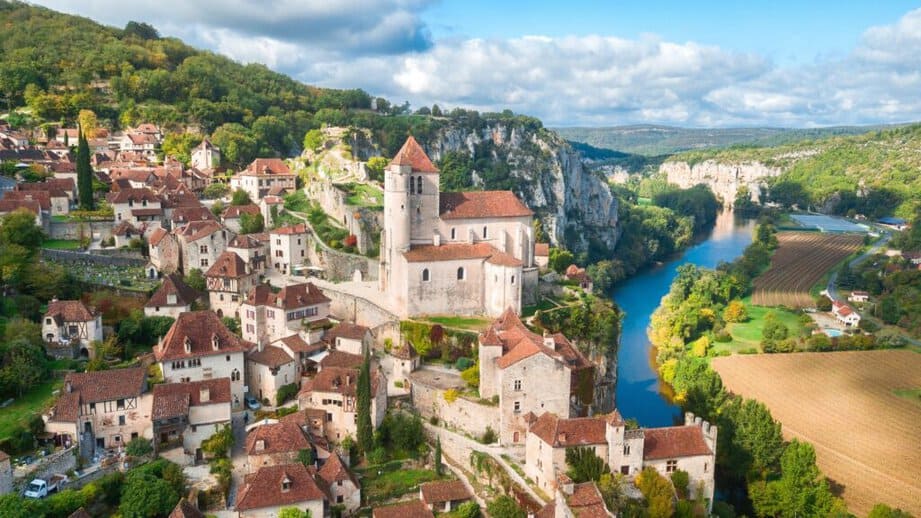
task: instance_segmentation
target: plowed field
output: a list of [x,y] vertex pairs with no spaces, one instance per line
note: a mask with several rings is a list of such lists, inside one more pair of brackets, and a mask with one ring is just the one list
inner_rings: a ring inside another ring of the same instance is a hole
[[904,350],[826,352],[809,353],[742,355],[715,358],[712,363],[727,388],[734,393],[763,402],[782,424],[785,438],[806,440],[815,446],[818,464],[823,473],[836,484],[843,487],[843,496],[851,512],[865,517],[875,503],[884,503],[921,516],[921,405],[895,395],[895,389],[921,388],[921,354]]
[[836,234],[800,232],[782,232],[777,234],[779,245],[772,258],[769,269],[753,281],[752,304],[764,306],[785,306],[793,308],[811,307],[815,305],[809,291],[822,277],[826,272],[843,259],[858,250],[862,243],[863,235],[849,234]]

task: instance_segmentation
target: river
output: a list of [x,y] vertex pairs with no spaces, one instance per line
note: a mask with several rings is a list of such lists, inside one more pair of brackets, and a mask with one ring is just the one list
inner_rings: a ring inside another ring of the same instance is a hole
[[659,380],[653,366],[652,346],[647,336],[647,330],[653,313],[670,287],[679,266],[689,263],[713,269],[720,261],[730,261],[741,255],[743,251],[751,242],[755,221],[736,219],[730,211],[720,214],[712,231],[703,239],[673,259],[659,266],[643,271],[625,282],[614,291],[614,300],[624,312],[617,367],[616,406],[624,418],[636,418],[641,426],[652,427],[671,426],[681,414],[681,409],[661,393]]

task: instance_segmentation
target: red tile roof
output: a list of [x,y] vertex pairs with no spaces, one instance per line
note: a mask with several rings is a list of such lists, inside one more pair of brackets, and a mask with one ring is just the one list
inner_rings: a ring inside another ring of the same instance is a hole
[[160,208],[148,208],[144,209],[135,209],[131,210],[131,214],[136,217],[139,216],[152,216],[161,215],[164,211]]
[[161,200],[154,192],[147,188],[130,188],[126,189],[122,189],[117,192],[107,194],[107,199],[110,204],[122,204],[131,201],[138,203],[145,201],[152,203],[160,203]]
[[464,500],[469,500],[473,498],[467,488],[461,480],[452,480],[450,481],[436,481],[424,483],[420,487],[423,502],[430,505],[434,504]]
[[327,345],[319,341],[315,344],[310,344],[306,341],[298,334],[294,334],[280,339],[273,343],[281,342],[293,352],[296,353],[309,353],[325,349]]
[[178,359],[242,352],[251,348],[252,344],[243,340],[229,331],[214,311],[206,310],[181,313],[159,345],[154,347],[154,353],[157,361],[167,361]]
[[404,144],[394,157],[389,165],[410,166],[413,172],[433,173],[437,173],[438,171],[425,152],[413,137],[409,136]]
[[204,275],[208,277],[233,278],[240,278],[250,274],[247,270],[247,264],[241,257],[234,252],[224,250],[214,263]]
[[[307,468],[301,463],[287,465],[263,467],[253,474],[246,477],[245,482],[238,496],[235,507],[237,511],[243,511],[267,507],[295,505],[299,503],[326,499],[325,493],[320,488]],[[286,480],[289,485],[287,490],[283,490],[283,484]]]
[[335,339],[339,337],[355,340],[363,340],[366,334],[370,331],[367,327],[348,322],[340,322],[326,332],[325,336],[330,343],[334,343]]
[[[181,383],[172,383],[158,384],[154,386],[151,419],[158,420],[181,416],[188,416],[189,407],[219,404],[229,404],[231,400],[231,393],[230,378],[222,378]],[[203,389],[207,389],[208,401],[202,401],[202,393]]]
[[275,294],[268,285],[258,285],[249,292],[246,303],[252,305],[267,305],[283,309],[294,309],[323,303],[331,301],[318,287],[309,282],[287,286]]
[[432,262],[462,260],[481,259],[505,266],[519,266],[523,264],[513,257],[498,250],[488,243],[483,242],[475,244],[461,243],[444,244],[439,246],[429,245],[421,245],[412,247],[409,251],[403,253],[405,259],[409,262]]
[[75,422],[79,416],[79,408],[81,404],[109,401],[141,396],[146,383],[146,368],[128,368],[88,372],[84,373],[70,373],[65,378],[65,384],[54,407],[52,420],[60,422]]
[[39,202],[34,200],[20,200],[0,199],[0,214],[10,213],[20,209],[25,209],[37,215],[41,213],[42,208]]
[[299,234],[303,234],[307,232],[306,224],[295,224],[297,225],[290,226],[280,227],[269,232],[271,234],[286,235]]
[[257,158],[243,171],[240,173],[247,175],[288,175],[292,174],[288,166],[283,160],[276,158]]
[[170,233],[162,228],[158,228],[154,230],[149,239],[149,244],[155,247],[159,245],[160,241]]
[[[360,371],[356,368],[334,367],[327,367],[323,368],[318,374],[304,383],[299,393],[304,394],[314,392],[338,393],[347,396],[356,396],[357,380]],[[372,370],[371,375],[371,388],[372,396],[377,393],[379,377],[376,370]]]
[[294,361],[294,359],[285,351],[279,347],[267,345],[261,351],[255,350],[249,352],[248,359],[256,363],[267,366],[271,368],[276,368]]
[[54,300],[49,303],[45,317],[49,317],[57,319],[64,322],[85,322],[95,320],[95,315],[81,300]]
[[[187,285],[182,279],[181,275],[173,273],[164,277],[160,286],[145,305],[145,307],[152,307],[188,306],[202,295]],[[175,303],[170,304],[169,302],[169,295],[176,295]]]
[[196,507],[184,498],[182,498],[167,518],[205,518],[205,515]]
[[533,215],[532,211],[520,201],[518,197],[511,191],[471,191],[469,192],[444,192],[440,194],[440,215],[443,220],[460,219],[517,217],[528,217]]
[[328,484],[331,485],[337,481],[349,481],[359,488],[359,483],[351,471],[345,465],[337,453],[332,453],[318,472],[319,476]]
[[[246,437],[245,450],[248,455],[256,455],[282,453],[298,452],[303,449],[310,448],[310,444],[304,432],[297,423],[289,421],[282,421],[258,426],[250,430]],[[260,450],[258,441],[262,441]]]
[[550,245],[547,243],[535,243],[535,256],[540,257],[549,257],[549,251]]
[[644,459],[649,460],[705,455],[710,455],[712,451],[703,438],[703,432],[700,426],[690,425],[686,426],[644,429],[645,438],[644,445]]
[[223,228],[218,222],[209,220],[203,221],[192,221],[176,229],[176,234],[183,237],[188,243],[203,238],[223,229]]
[[372,518],[434,518],[432,511],[428,509],[424,503],[419,500],[408,501],[382,507],[377,507],[372,510]]
[[545,412],[533,423],[528,432],[537,436],[545,443],[553,447],[574,447],[586,445],[605,444],[606,440],[605,434],[606,424],[604,418],[594,417],[588,417],[567,419],[561,418],[553,413]]
[[138,234],[140,233],[129,221],[125,220],[117,224],[112,230],[112,234],[118,236],[129,236],[133,234]]
[[209,220],[216,221],[216,218],[210,210],[206,207],[200,205],[196,206],[177,207],[172,212],[171,218],[175,226],[178,226],[191,221],[200,221]]
[[257,215],[261,214],[260,209],[257,205],[251,204],[247,205],[232,205],[226,208],[222,215],[222,219],[234,219],[238,218],[243,214]]
[[561,333],[552,335],[553,349],[544,344],[544,337],[529,330],[522,322],[513,309],[509,308],[479,337],[482,345],[501,345],[504,353],[497,361],[497,365],[501,368],[506,368],[524,359],[537,354],[544,354],[556,360],[564,363],[571,369],[591,368],[591,364]]
[[602,495],[594,482],[585,482],[587,483],[574,484],[572,495],[566,495],[566,501],[568,506],[576,518],[605,518],[613,516],[606,508]]
[[331,350],[320,362],[321,368],[334,367],[351,368],[356,369],[360,367],[364,360],[363,356],[344,352],[336,350]]
[[51,207],[51,197],[49,191],[33,191],[5,191],[3,198],[5,200],[22,201],[34,201],[38,203],[42,209],[48,211]]
[[228,245],[229,248],[250,249],[261,248],[262,244],[252,235],[241,234],[233,238]]

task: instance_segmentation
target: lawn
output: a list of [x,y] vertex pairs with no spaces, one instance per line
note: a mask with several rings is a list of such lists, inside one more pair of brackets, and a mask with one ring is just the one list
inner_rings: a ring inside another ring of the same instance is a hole
[[752,306],[750,297],[745,297],[744,301],[749,318],[746,322],[728,324],[727,329],[733,337],[732,342],[724,343],[714,343],[715,352],[729,351],[734,353],[749,349],[760,350],[760,343],[762,339],[762,331],[766,315],[772,312],[790,331],[790,337],[800,336],[803,332],[805,326],[800,322],[798,313],[778,308]]
[[899,389],[893,391],[895,395],[899,397],[910,401],[916,404],[921,405],[921,389]]
[[360,207],[379,208],[383,208],[383,192],[379,189],[366,184],[354,183],[339,185],[347,194],[346,204]]
[[62,380],[53,380],[38,386],[15,401],[7,407],[0,409],[0,440],[7,438],[15,430],[22,425],[26,425],[30,417],[43,410],[50,401],[52,396],[52,391],[58,389],[63,384]]
[[525,306],[522,311],[522,317],[525,318],[532,316],[538,311],[545,311],[559,307],[560,307],[560,304],[546,297],[542,297],[540,301],[536,305]]
[[43,248],[51,249],[66,250],[76,250],[80,249],[80,240],[50,239],[45,239],[42,245]]
[[418,492],[419,485],[425,482],[436,480],[440,478],[433,470],[417,469],[402,469],[383,473],[378,475],[373,468],[366,472],[362,482],[364,496],[368,504],[374,505],[410,493]]
[[444,316],[436,316],[432,317],[428,317],[426,320],[432,323],[439,324],[446,327],[470,330],[475,331],[481,331],[489,325],[490,321],[486,319],[474,317]]

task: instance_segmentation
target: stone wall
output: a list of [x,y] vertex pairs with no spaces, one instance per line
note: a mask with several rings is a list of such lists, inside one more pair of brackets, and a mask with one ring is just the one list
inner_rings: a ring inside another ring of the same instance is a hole
[[[331,314],[338,318],[356,323],[373,329],[391,322],[399,322],[398,316],[375,304],[369,300],[337,289],[335,285],[324,284],[322,288],[325,295],[331,299],[330,308]],[[380,333],[375,333],[375,338],[383,341]],[[386,336],[393,337],[392,330],[388,330]],[[395,339],[393,343],[399,343]]]
[[350,233],[356,235],[358,252],[365,253],[374,246],[375,239],[380,235],[383,222],[383,213],[379,210],[372,210],[368,208],[347,205],[347,193],[328,180],[311,182],[305,191],[310,199],[316,201],[327,214],[341,225],[347,228]]
[[412,382],[412,402],[415,409],[427,420],[434,416],[438,418],[439,422],[449,427],[455,428],[476,437],[481,436],[489,426],[498,433],[499,413],[498,407],[481,404],[461,397],[449,404],[444,398],[444,389],[423,383],[417,376],[409,375]]
[[51,239],[79,239],[81,232],[81,227],[84,235],[88,235],[92,234],[93,239],[105,239],[111,236],[114,225],[114,221],[76,222],[59,222],[51,221],[46,229]]
[[115,255],[107,255],[92,253],[85,253],[76,251],[43,249],[42,248],[41,253],[43,258],[58,262],[71,263],[90,263],[103,266],[142,266],[147,263],[144,259],[135,257],[126,257]]
[[45,479],[54,474],[61,473],[65,473],[76,468],[76,462],[75,447],[68,449],[59,451],[40,459],[38,465],[29,473],[24,477],[17,480],[16,483],[23,486],[35,478],[41,478]]
[[325,275],[327,279],[335,282],[356,280],[356,272],[360,272],[360,280],[378,280],[379,264],[376,259],[354,254],[350,254],[333,249],[327,246],[310,233],[307,239],[307,256],[309,264],[325,268]]

